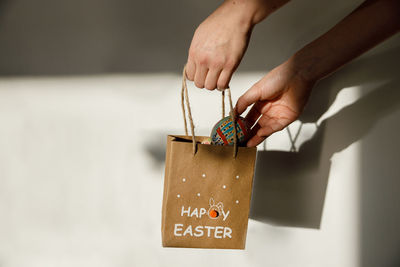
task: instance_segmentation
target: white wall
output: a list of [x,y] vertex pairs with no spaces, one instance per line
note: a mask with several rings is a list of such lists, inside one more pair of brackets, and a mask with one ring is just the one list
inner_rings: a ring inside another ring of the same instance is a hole
[[[161,248],[160,221],[161,210],[165,137],[169,133],[184,133],[179,100],[180,78],[176,73],[152,73],[124,75],[53,77],[0,77],[0,267],[29,266],[191,266],[329,266],[400,266],[400,234],[399,230],[400,176],[398,131],[400,126],[400,86],[398,66],[400,59],[400,39],[397,35],[317,85],[301,120],[304,124],[296,143],[297,153],[288,152],[290,148],[286,132],[277,133],[268,140],[265,152],[262,144],[259,150],[246,251],[232,251]],[[235,99],[272,67],[331,26],[361,1],[343,1],[327,6],[327,2],[295,1],[257,27],[244,62],[245,70],[255,62],[267,67],[257,72],[238,72],[231,83]],[[220,115],[220,99],[217,94],[195,89],[191,85],[190,92],[195,120],[199,134],[208,134]],[[9,60],[12,74],[31,57],[24,54],[16,61]],[[40,72],[35,64],[36,53],[27,69],[29,73]],[[95,64],[102,72],[108,63],[100,61]],[[300,123],[296,122],[290,128],[294,134]],[[147,58],[152,62],[157,62],[157,56]]]
[[[303,119],[304,123],[297,145],[299,153],[289,153],[289,142],[284,131],[270,138],[267,144],[268,153],[260,147],[246,251],[228,251],[161,248],[160,231],[160,213],[162,196],[164,140],[166,133],[183,133],[179,99],[180,76],[174,75],[132,75],[59,78],[1,78],[0,86],[0,266],[175,266],[218,266],[222,264],[233,266],[393,266],[398,263],[399,237],[398,227],[400,218],[396,204],[399,200],[398,134],[400,117],[399,104],[399,86],[396,80],[379,79],[380,74],[392,72],[384,66],[370,67],[380,61],[374,56],[367,56],[342,70],[334,77],[316,87]],[[191,86],[190,92],[195,120],[200,134],[207,134],[220,115],[220,99],[217,93],[198,90]],[[259,77],[261,73],[243,73],[236,75],[232,84],[234,97],[238,96]],[[319,98],[324,89],[328,91],[330,109],[313,122],[307,114],[320,104]],[[358,84],[353,82],[380,68],[375,77],[379,80]],[[399,58],[388,52],[377,55],[390,65]],[[290,127],[294,133],[298,125],[297,121]],[[260,161],[267,156],[268,161]]]

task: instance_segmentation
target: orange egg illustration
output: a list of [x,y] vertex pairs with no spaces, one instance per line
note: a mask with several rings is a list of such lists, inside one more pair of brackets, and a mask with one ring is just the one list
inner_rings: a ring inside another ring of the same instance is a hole
[[219,216],[219,215],[218,211],[213,209],[212,211],[211,209],[209,213],[210,217],[215,218]]

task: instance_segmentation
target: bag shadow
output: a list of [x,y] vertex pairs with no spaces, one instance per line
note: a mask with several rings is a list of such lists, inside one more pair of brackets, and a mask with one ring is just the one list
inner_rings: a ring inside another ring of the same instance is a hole
[[[398,76],[398,70],[388,66],[396,66],[400,55],[400,46],[395,46],[383,52],[374,54],[352,62],[342,69],[316,86],[304,111],[299,120],[304,123],[316,122],[332,104],[341,89],[353,86],[361,86],[361,98],[352,104],[345,107],[335,114],[322,122],[313,138],[302,145],[297,153],[281,151],[259,151],[257,158],[250,218],[269,223],[284,226],[319,229],[321,222],[326,190],[328,182],[332,155],[341,151],[364,136],[383,117],[399,108],[400,103],[398,86],[400,82]],[[329,130],[325,131],[326,125],[329,125]]]
[[[303,144],[297,153],[281,151],[259,151],[257,157],[253,191],[252,207],[250,213],[250,218],[265,222],[283,226],[319,229],[323,210],[331,163],[331,159],[334,154],[341,151],[362,138],[383,118],[400,108],[400,93],[398,86],[400,79],[393,80],[372,88],[354,103],[343,108],[337,113],[322,122],[313,138]],[[329,130],[325,131],[328,124]]]
[[330,164],[320,160],[322,138],[324,129],[317,129],[320,133],[312,139],[313,145],[306,150],[302,149],[298,152],[276,151],[258,151],[254,181],[253,194],[250,214],[250,218],[261,221],[283,226],[300,227],[319,229],[325,195],[329,175]]

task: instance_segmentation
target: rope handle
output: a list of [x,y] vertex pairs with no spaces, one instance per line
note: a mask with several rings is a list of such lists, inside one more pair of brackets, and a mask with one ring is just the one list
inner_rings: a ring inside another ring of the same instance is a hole
[[[293,139],[292,134],[289,128],[289,126],[286,127],[286,131],[288,135],[290,143],[291,143],[290,152],[298,152],[298,151],[295,144],[298,138],[302,128],[303,124],[300,120],[300,125],[298,129],[294,138]],[[268,138],[263,141],[263,150],[266,151],[267,151],[267,142]]]
[[[194,129],[195,127],[193,121],[190,104],[189,100],[187,84],[186,79],[186,64],[183,69],[182,78],[181,102],[184,123],[185,129],[185,135],[189,137],[188,131],[185,106],[186,103],[187,113],[191,129],[192,140],[193,146],[193,155],[195,155],[197,151],[197,146],[195,138],[195,133]],[[225,97],[225,90],[228,92],[228,96],[230,107],[230,115],[232,119],[234,127],[234,148],[233,157],[236,158],[238,148],[237,143],[236,117],[232,102],[231,91],[229,87],[223,91],[222,92],[222,118],[226,117],[225,116],[225,105],[224,101]]]
[[296,146],[295,144],[298,138],[302,128],[303,124],[304,123],[300,122],[300,125],[297,131],[295,136],[294,137],[293,139],[292,134],[289,128],[289,126],[286,127],[286,128],[291,145],[290,151],[292,152],[296,152]]

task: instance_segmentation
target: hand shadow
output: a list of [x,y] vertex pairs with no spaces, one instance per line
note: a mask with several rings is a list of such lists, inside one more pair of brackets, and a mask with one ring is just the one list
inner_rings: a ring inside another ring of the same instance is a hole
[[[362,85],[362,89],[369,88],[373,90],[354,103],[342,109],[338,113],[322,122],[313,138],[302,145],[298,153],[279,151],[259,151],[257,157],[254,185],[250,216],[253,219],[277,225],[320,229],[321,220],[330,168],[330,160],[333,154],[341,151],[364,136],[384,116],[399,108],[400,104],[400,79],[396,77],[397,73],[394,63],[400,60],[400,46],[395,49],[360,60],[348,66],[316,87],[314,91],[324,91],[317,95],[317,99],[311,99],[308,109],[303,118],[306,122],[314,122],[325,112],[334,99],[329,99],[330,94],[335,96],[340,89],[351,86]],[[378,81],[388,81],[378,86],[374,85]],[[327,124],[332,134],[325,131]]]
[[[351,105],[344,108],[339,112],[321,123],[312,139],[302,145],[297,153],[280,151],[258,151],[251,208],[250,218],[261,221],[285,226],[300,227],[319,229],[324,203],[330,168],[330,159],[334,153],[341,151],[367,133],[379,119],[399,107],[400,81],[397,77],[399,71],[395,67],[400,60],[400,46],[385,52],[361,59],[351,63],[332,76],[317,85],[312,94],[309,103],[300,118],[301,122],[316,122],[326,111],[333,102],[336,96],[341,89],[348,87],[361,85],[362,90],[368,89],[378,82],[392,81],[378,87]],[[153,160],[157,169],[162,168],[165,157],[165,133],[161,133],[157,138],[151,138],[151,143],[146,143],[144,149]],[[330,129],[337,129],[330,138],[325,130],[327,123]],[[156,144],[153,140],[159,140]]]

